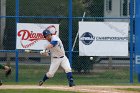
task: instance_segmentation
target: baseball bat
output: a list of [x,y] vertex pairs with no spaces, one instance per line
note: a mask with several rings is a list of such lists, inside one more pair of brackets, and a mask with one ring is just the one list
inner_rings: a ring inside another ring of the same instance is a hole
[[43,50],[35,50],[27,49],[23,51],[26,53],[41,53],[39,52]]

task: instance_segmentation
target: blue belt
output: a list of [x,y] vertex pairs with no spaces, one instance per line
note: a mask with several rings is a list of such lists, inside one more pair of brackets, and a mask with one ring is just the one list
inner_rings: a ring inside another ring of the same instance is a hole
[[52,57],[55,58],[63,58],[65,56],[60,56],[62,57]]

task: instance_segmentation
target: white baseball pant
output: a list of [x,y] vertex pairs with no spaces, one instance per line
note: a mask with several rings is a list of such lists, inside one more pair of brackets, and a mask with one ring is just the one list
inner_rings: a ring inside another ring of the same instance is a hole
[[55,58],[51,57],[51,64],[49,70],[46,74],[48,78],[49,78],[53,77],[56,71],[58,70],[59,66],[60,66],[64,69],[65,73],[72,72],[68,58],[65,56],[62,58]]

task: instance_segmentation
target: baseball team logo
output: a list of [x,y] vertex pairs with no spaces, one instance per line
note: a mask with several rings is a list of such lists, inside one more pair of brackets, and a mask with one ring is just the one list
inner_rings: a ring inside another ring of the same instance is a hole
[[80,42],[81,40],[83,44],[88,45],[92,44],[92,43],[95,39],[95,38],[91,33],[87,32],[85,32],[85,34],[84,32],[80,38]]
[[[27,48],[33,45],[39,41],[40,40],[44,40],[43,34],[41,33],[34,33],[33,31],[25,30],[20,30],[17,35],[19,36],[17,37],[21,37],[21,40],[20,41],[23,48]],[[28,44],[24,44],[24,41],[28,42]]]

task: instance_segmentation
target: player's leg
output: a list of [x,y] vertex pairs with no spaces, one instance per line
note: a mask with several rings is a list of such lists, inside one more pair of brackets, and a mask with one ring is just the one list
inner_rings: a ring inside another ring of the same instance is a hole
[[69,61],[67,57],[65,57],[62,59],[61,66],[63,69],[64,69],[67,76],[67,77],[69,84],[70,87],[75,86],[73,78],[72,72]]
[[43,79],[39,82],[39,86],[41,86],[44,82],[50,78],[52,78],[59,67],[60,66],[60,62],[59,59],[55,58],[52,58],[51,64],[48,72],[44,75]]

